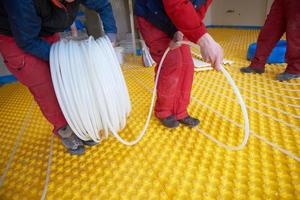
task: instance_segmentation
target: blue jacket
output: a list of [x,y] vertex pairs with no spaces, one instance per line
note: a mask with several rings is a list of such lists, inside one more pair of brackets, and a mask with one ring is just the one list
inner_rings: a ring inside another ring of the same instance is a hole
[[[171,37],[173,37],[174,33],[178,30],[177,29],[165,12],[162,0],[136,0],[135,3],[134,9],[135,15],[143,17],[148,21],[158,28],[166,33]],[[190,0],[194,6],[196,10],[202,5],[206,3],[207,0]]]
[[[44,22],[49,18],[55,18],[55,16],[46,16],[40,15],[40,11],[36,4],[37,0],[0,0],[0,34],[4,34],[13,36],[15,38],[17,45],[25,51],[42,59],[47,61],[49,58],[50,49],[51,45],[46,41],[41,38],[41,36],[58,32],[66,28],[71,25],[72,21],[68,22],[62,22],[61,27],[49,29],[51,28],[44,26]],[[92,9],[98,12],[100,16],[103,23],[105,33],[116,33],[117,31],[115,20],[113,14],[111,5],[108,0],[77,0],[74,2],[80,3],[91,9]],[[73,6],[75,14],[79,10],[79,6]],[[39,2],[44,2],[50,2],[50,0],[43,0]],[[58,11],[51,14],[54,15],[63,11]],[[53,7],[49,9],[53,12]],[[64,17],[62,21],[67,18],[69,17]],[[68,16],[67,12],[65,15]],[[56,18],[57,21],[57,15]]]

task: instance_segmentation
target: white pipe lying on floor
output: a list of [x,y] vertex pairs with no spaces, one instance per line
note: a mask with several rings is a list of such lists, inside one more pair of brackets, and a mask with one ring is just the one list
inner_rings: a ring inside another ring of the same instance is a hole
[[[83,140],[93,140],[98,142],[102,139],[100,133],[102,130],[106,138],[110,132],[122,143],[126,145],[135,145],[140,141],[146,132],[152,115],[156,94],[157,86],[162,65],[170,49],[169,47],[165,52],[158,67],[157,75],[153,91],[148,115],[144,127],[136,140],[128,142],[117,133],[126,126],[126,119],[131,109],[130,101],[125,81],[119,64],[113,48],[108,38],[104,37],[94,40],[91,36],[89,39],[80,41],[64,40],[54,44],[51,49],[50,56],[51,74],[58,101],[65,116],[68,123],[77,136]],[[226,70],[222,66],[221,70],[233,88],[242,110],[244,117],[244,138],[242,142],[239,146],[234,147],[223,144],[212,137],[207,137],[228,150],[241,150],[247,143],[250,132],[248,115],[245,104],[236,85]],[[192,43],[186,42],[179,42],[184,45],[193,45]]]

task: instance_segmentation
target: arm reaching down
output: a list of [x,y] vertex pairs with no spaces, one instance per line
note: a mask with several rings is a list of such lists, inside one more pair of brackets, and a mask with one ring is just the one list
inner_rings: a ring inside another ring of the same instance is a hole
[[163,0],[164,7],[167,14],[174,24],[179,31],[180,31],[191,41],[198,44],[201,48],[201,53],[203,57],[206,61],[210,62],[215,69],[219,70],[221,66],[223,59],[223,51],[220,45],[208,34],[205,26],[202,21],[204,17],[209,4],[211,3],[211,0],[208,0],[206,4],[199,8],[198,13],[190,1],[182,0]]
[[99,14],[102,21],[104,30],[106,34],[110,39],[112,43],[116,42],[117,30],[116,24],[112,9],[110,2],[107,0],[82,0],[82,4],[83,4],[89,8],[95,10]]

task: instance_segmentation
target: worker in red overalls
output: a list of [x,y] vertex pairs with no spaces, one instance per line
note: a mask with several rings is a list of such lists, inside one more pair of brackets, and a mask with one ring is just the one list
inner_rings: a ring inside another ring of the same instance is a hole
[[249,67],[241,68],[241,72],[246,73],[258,73],[260,74],[265,72],[265,65],[269,56],[273,49],[284,33],[286,33],[287,43],[286,61],[288,65],[285,71],[277,76],[277,80],[281,81],[285,81],[293,79],[300,78],[300,0],[275,0],[273,4],[264,26],[261,31],[258,38],[256,51],[255,56],[252,61]]
[[96,144],[92,141],[81,141],[74,133],[69,126],[59,106],[54,90],[50,74],[49,63],[49,56],[51,44],[59,40],[58,32],[62,32],[73,23],[81,3],[82,4],[98,12],[101,18],[105,32],[112,42],[115,42],[117,29],[112,11],[111,5],[108,0],[0,0],[0,52],[8,69],[22,84],[26,85],[34,97],[46,119],[54,126],[54,133],[60,137],[64,146],[68,149],[69,153],[78,155],[84,153],[84,145],[90,146]]
[[211,63],[214,68],[220,69],[223,58],[223,51],[219,44],[214,41],[212,37],[208,34],[203,21],[206,12],[212,0],[135,0],[135,11],[138,27],[147,45],[154,60],[159,64],[163,54],[168,47],[172,48],[165,60],[162,66],[158,83],[157,94],[157,99],[155,109],[155,114],[162,124],[170,128],[175,128],[181,123],[190,127],[198,126],[199,120],[190,116],[187,110],[189,104],[194,72],[194,66],[189,46],[185,45],[178,46],[176,42],[187,39],[200,45],[203,58],[207,61]]

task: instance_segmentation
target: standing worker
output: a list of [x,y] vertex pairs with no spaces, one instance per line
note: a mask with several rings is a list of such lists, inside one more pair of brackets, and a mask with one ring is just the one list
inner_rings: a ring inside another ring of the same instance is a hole
[[261,31],[259,35],[257,43],[257,47],[255,55],[251,63],[248,67],[241,68],[241,72],[246,73],[258,73],[260,74],[265,72],[265,65],[269,56],[273,49],[285,32],[287,40],[287,45],[286,60],[288,65],[285,71],[277,76],[277,80],[281,81],[285,81],[293,79],[300,78],[300,0],[275,0],[273,4],[264,26]]
[[117,29],[116,27],[111,5],[108,0],[1,0],[0,5],[0,51],[6,65],[10,72],[23,84],[30,90],[45,117],[54,127],[53,132],[59,136],[63,144],[71,154],[81,154],[85,152],[84,145],[94,145],[95,143],[91,141],[81,141],[70,128],[59,106],[54,90],[50,74],[49,61],[49,56],[51,44],[59,40],[59,36],[58,32],[62,32],[73,23],[81,3],[87,7],[98,12],[102,20],[103,24],[104,30],[113,43],[115,42]]
[[155,107],[155,114],[162,124],[170,128],[178,127],[180,123],[193,128],[199,124],[199,120],[190,116],[187,110],[190,101],[190,97],[192,86],[194,70],[194,66],[189,46],[176,44],[176,42],[186,39],[198,44],[201,49],[201,53],[204,59],[212,64],[215,69],[219,70],[223,59],[223,51],[220,45],[209,35],[203,22],[206,12],[212,0],[135,0],[135,13],[139,29],[147,45],[154,60],[159,64],[163,55],[168,46],[172,49],[167,56],[162,66],[158,82],[156,106]]

